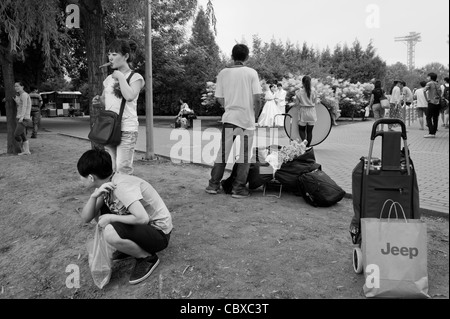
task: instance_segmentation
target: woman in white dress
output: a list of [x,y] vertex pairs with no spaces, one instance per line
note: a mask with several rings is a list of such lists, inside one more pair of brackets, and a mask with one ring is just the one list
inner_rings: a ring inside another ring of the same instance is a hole
[[265,104],[262,112],[259,117],[258,121],[258,125],[261,127],[273,127],[274,123],[274,120],[275,116],[279,114],[278,106],[277,105],[275,101],[275,95],[277,87],[275,85],[271,84],[265,95],[265,99],[266,103]]

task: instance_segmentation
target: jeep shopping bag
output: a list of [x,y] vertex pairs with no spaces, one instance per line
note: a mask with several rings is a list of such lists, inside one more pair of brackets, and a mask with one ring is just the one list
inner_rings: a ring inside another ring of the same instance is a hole
[[419,220],[403,219],[392,219],[362,218],[361,223],[363,263],[365,270],[366,281],[363,289],[366,297],[391,298],[428,298],[427,243],[427,233],[426,224]]
[[109,283],[111,275],[112,265],[112,256],[114,249],[108,244],[104,238],[104,234],[102,230],[99,225],[97,225],[94,240],[89,241],[87,244],[87,249],[89,254],[88,259],[89,265],[94,282],[97,286],[101,289]]

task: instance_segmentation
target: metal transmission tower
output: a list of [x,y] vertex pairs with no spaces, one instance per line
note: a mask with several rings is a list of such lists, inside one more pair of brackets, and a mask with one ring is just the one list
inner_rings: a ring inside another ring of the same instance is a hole
[[407,49],[408,53],[407,60],[407,64],[409,69],[412,70],[415,68],[415,47],[417,43],[422,41],[421,36],[421,34],[416,32],[409,32],[411,33],[407,36],[401,37],[397,37],[395,38],[395,42],[406,42],[407,44]]

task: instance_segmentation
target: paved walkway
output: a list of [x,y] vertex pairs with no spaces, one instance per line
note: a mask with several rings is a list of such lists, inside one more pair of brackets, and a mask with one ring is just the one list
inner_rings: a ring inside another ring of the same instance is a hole
[[[419,125],[416,121],[408,127],[408,143],[417,174],[419,186],[421,207],[424,213],[448,217],[449,211],[449,130],[440,127],[436,139],[423,139],[425,131],[419,130]],[[324,171],[332,178],[350,195],[352,191],[352,171],[362,156],[368,156],[371,131],[374,121],[359,121],[348,125],[339,125],[333,128],[328,138],[321,144],[315,147],[316,161],[321,164]],[[215,158],[214,151],[218,152],[218,144],[220,140],[220,133],[218,129],[210,128],[203,131],[199,128],[192,130],[178,130],[156,127],[154,132],[155,153],[176,161],[193,162],[211,166]],[[46,130],[80,138],[86,139],[89,128],[89,118],[42,118],[42,128]],[[137,150],[146,153],[146,126],[140,126]],[[381,157],[381,138],[378,138],[375,143],[373,156]],[[288,141],[281,129],[280,138],[277,144],[286,145]],[[263,129],[258,134],[258,143],[264,143],[266,133]],[[1,117],[0,121],[5,121],[5,117]]]

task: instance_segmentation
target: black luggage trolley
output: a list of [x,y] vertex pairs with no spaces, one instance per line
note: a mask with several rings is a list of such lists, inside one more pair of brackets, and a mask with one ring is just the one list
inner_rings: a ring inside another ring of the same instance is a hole
[[[411,219],[420,219],[420,211],[419,192],[416,173],[408,150],[406,126],[403,121],[396,119],[381,119],[374,123],[371,135],[371,140],[368,158],[363,157],[352,172],[352,186],[354,215],[350,227],[350,232],[353,243],[358,246],[353,250],[353,265],[356,273],[363,273],[361,242],[361,218],[380,218],[384,203],[388,200],[392,200],[401,204],[405,210],[406,218]],[[372,158],[374,145],[377,136],[382,138],[382,150],[381,159]],[[383,124],[392,125],[397,124],[401,126],[401,131],[377,131],[378,126]],[[381,218],[388,218],[388,211],[384,211]],[[401,140],[405,141],[403,149],[401,149]]]

